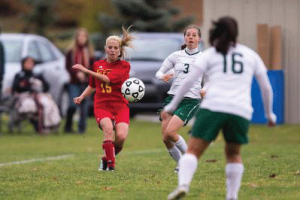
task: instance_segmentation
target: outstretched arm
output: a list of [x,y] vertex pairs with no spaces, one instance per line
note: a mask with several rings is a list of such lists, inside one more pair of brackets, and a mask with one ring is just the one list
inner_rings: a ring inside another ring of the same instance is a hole
[[80,96],[73,99],[74,103],[79,105],[86,96],[90,96],[95,90],[96,89],[89,86],[83,91],[83,92]]
[[168,113],[173,113],[176,109],[178,105],[181,101],[186,93],[193,85],[199,78],[203,72],[201,68],[194,66],[196,67],[193,67],[189,77],[184,80],[178,89],[178,91],[172,100],[168,105],[164,107],[164,111]]
[[108,76],[101,74],[99,74],[86,68],[82,65],[81,64],[77,64],[73,66],[72,65],[72,69],[76,69],[81,71],[84,72],[84,73],[94,77],[98,79],[103,82],[108,83],[110,82],[110,78],[109,80]]
[[256,78],[259,84],[261,91],[264,105],[265,115],[268,121],[268,125],[270,126],[274,126],[276,123],[276,116],[273,112],[273,91],[269,80],[267,76],[267,75],[266,71],[265,73],[261,73],[258,75],[256,75]]

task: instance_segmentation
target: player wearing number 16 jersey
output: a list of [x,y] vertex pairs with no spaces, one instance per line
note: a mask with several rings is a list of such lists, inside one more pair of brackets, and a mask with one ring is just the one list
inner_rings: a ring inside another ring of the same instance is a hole
[[81,95],[73,100],[76,104],[80,104],[84,97],[91,94],[92,92],[96,91],[94,98],[94,115],[99,127],[102,129],[104,134],[103,146],[104,155],[101,160],[99,170],[106,170],[113,171],[115,168],[115,157],[122,149],[128,134],[129,124],[129,112],[128,101],[122,96],[121,87],[124,81],[129,78],[130,64],[122,59],[124,54],[124,46],[131,46],[130,42],[133,38],[123,26],[123,38],[116,36],[109,36],[106,41],[105,50],[107,55],[106,59],[95,62],[92,70],[88,70],[81,65],[74,65],[73,68],[82,71],[90,76],[90,80],[89,85]]
[[181,86],[170,104],[165,107],[162,114],[173,112],[187,90],[202,73],[206,73],[210,79],[206,85],[206,95],[200,106],[199,112],[197,113],[192,135],[188,143],[188,149],[185,155],[181,159],[179,163],[179,185],[177,189],[169,195],[168,200],[179,199],[185,195],[188,191],[191,180],[197,168],[197,160],[201,157],[208,146],[217,136],[222,129],[224,138],[226,142],[225,151],[226,160],[227,164],[225,169],[226,177],[227,191],[226,200],[237,200],[242,177],[244,169],[241,156],[241,145],[248,143],[248,138],[247,133],[253,110],[251,103],[251,87],[253,76],[255,76],[261,88],[266,117],[270,126],[276,125],[276,117],[272,110],[273,106],[273,92],[267,75],[267,71],[263,62],[256,52],[245,46],[237,43],[238,28],[236,20],[231,17],[223,17],[213,23],[213,27],[210,31],[210,43],[212,47],[203,52],[203,55],[197,59],[193,65],[194,69],[189,77]]

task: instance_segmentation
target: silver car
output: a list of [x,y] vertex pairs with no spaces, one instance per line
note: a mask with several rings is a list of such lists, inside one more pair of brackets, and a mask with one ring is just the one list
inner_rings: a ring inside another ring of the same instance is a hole
[[42,73],[44,77],[48,82],[50,86],[50,92],[62,111],[63,114],[67,108],[68,104],[68,94],[66,88],[66,86],[70,79],[69,73],[66,69],[65,64],[65,56],[61,53],[57,47],[47,39],[43,37],[37,35],[29,34],[1,34],[0,39],[3,44],[5,52],[5,71],[3,81],[2,96],[3,98],[7,97],[11,95],[11,89],[13,81],[15,74],[21,71],[21,62],[22,58],[29,56],[34,58],[37,62],[33,72]]

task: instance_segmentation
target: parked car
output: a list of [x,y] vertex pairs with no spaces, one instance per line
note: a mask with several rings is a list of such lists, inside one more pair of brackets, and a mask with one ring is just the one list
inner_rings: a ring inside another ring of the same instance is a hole
[[[164,60],[172,53],[181,49],[181,45],[184,44],[184,37],[182,33],[135,33],[136,38],[133,41],[133,47],[131,50],[130,48],[126,49],[127,53],[126,59],[130,62],[131,66],[130,77],[135,77],[140,79],[144,82],[145,86],[145,96],[139,102],[130,104],[131,117],[140,112],[151,111],[156,111],[163,107],[163,102],[167,95],[167,92],[170,88],[171,83],[167,83],[163,81],[156,78],[155,75],[161,66]],[[200,49],[203,49],[203,44],[201,41],[200,45]]]
[[66,112],[69,100],[66,86],[70,79],[69,73],[66,69],[65,64],[65,57],[55,46],[55,45],[45,38],[37,35],[29,34],[1,34],[0,38],[4,46],[5,52],[5,70],[3,82],[2,95],[3,98],[7,97],[11,95],[11,89],[13,81],[15,74],[21,71],[21,61],[23,57],[29,56],[33,57],[37,62],[37,63],[34,69],[34,73],[42,73],[43,75],[50,85],[50,92],[55,100],[59,106],[63,114]]

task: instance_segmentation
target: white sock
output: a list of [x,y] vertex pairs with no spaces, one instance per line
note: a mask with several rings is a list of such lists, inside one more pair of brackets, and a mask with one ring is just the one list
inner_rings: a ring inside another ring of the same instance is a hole
[[238,197],[238,193],[241,183],[242,176],[244,169],[244,167],[242,163],[228,163],[225,170],[227,179],[226,180],[227,190],[227,194],[226,199],[237,199]]
[[178,163],[180,158],[181,158],[181,153],[177,147],[175,146],[174,146],[170,149],[168,149],[168,151],[170,155],[176,162],[177,163]]
[[179,174],[178,172],[179,186],[180,186],[184,185],[189,186],[195,172],[196,172],[198,161],[196,156],[192,154],[188,153],[187,153],[183,155],[179,162]]
[[182,137],[182,136],[179,135],[179,140],[177,142],[173,143],[181,152],[183,155],[185,153],[187,149],[187,145],[185,141]]

